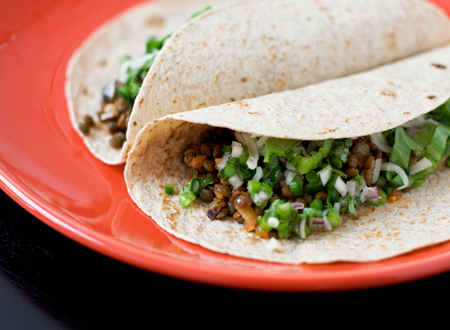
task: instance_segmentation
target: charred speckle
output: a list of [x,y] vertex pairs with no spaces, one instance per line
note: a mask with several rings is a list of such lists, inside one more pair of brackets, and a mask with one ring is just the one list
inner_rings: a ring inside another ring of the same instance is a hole
[[448,68],[444,65],[437,63],[431,63],[431,65],[439,69],[446,69]]
[[219,212],[220,212],[220,208],[214,208],[216,209],[212,209],[208,210],[207,215],[210,220],[214,220]]

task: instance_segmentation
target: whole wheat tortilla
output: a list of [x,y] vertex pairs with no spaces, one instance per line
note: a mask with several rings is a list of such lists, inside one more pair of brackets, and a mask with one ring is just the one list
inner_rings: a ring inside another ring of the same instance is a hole
[[[146,4],[124,15],[96,34],[78,54],[68,70],[68,96],[75,126],[84,113],[97,113],[102,86],[117,73],[118,56],[141,49],[150,33],[160,36],[173,32],[153,64],[138,95],[127,132],[127,141],[121,153],[108,146],[109,133],[95,129],[91,136],[85,137],[87,144],[100,159],[111,164],[123,163],[139,131],[146,123],[171,113],[186,111],[300,87],[310,84],[359,72],[443,45],[450,42],[450,21],[443,11],[426,1],[411,0],[256,0],[227,2],[223,5],[216,6],[220,1],[206,1],[214,8],[181,25],[188,14],[205,7],[205,1],[176,1],[165,1]],[[144,30],[149,15],[159,17],[164,24],[156,29]]]
[[187,183],[187,169],[180,154],[191,142],[198,143],[202,138],[202,133],[214,126],[259,135],[309,140],[363,136],[393,128],[434,109],[450,98],[450,45],[365,72],[296,89],[208,108],[169,115],[146,125],[138,135],[125,167],[125,180],[131,197],[141,209],[166,231],[180,238],[218,252],[249,258],[284,263],[322,263],[338,261],[366,262],[387,258],[450,239],[450,169],[442,170],[430,176],[422,186],[404,193],[398,202],[385,204],[377,208],[364,206],[358,208],[359,219],[345,217],[342,225],[330,232],[313,234],[304,240],[294,238],[279,240],[280,246],[275,250],[268,249],[268,240],[246,231],[243,226],[231,220],[209,220],[206,215],[207,206],[196,202],[191,207],[184,209],[178,203],[178,197],[164,194],[164,184],[173,184],[177,192]]
[[108,144],[111,136],[106,127],[99,125],[91,131],[89,135],[85,135],[79,130],[78,125],[86,113],[96,119],[102,100],[102,88],[110,81],[118,78],[119,73],[120,59],[125,55],[129,55],[135,58],[144,54],[147,40],[151,37],[162,38],[173,32],[182,25],[195,13],[211,5],[216,5],[228,1],[216,0],[167,0],[145,2],[138,4],[99,27],[75,52],[72,56],[67,67],[65,88],[69,112],[74,129],[80,134],[90,151],[102,161],[108,164],[117,164],[122,163],[121,150],[114,149]]

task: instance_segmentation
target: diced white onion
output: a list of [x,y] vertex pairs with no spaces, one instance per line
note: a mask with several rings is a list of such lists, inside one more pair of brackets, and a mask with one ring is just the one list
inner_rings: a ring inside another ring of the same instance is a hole
[[281,250],[282,247],[279,241],[274,237],[273,237],[268,240],[266,245],[266,249],[270,251]]
[[305,229],[306,223],[306,219],[302,219],[300,222],[299,226],[299,230],[300,236],[303,240],[304,239],[306,238],[306,233]]
[[339,193],[344,197],[347,195],[347,186],[345,182],[343,181],[341,177],[338,177],[335,182],[334,186]]
[[128,69],[140,68],[141,67],[149,60],[154,56],[156,56],[156,52],[152,52],[144,55],[140,57],[134,59],[130,59],[123,62],[120,67],[119,77],[119,81],[123,83],[127,82],[128,76]]
[[240,157],[243,151],[243,147],[241,143],[234,141],[233,141],[231,145],[232,149],[231,156],[236,158]]
[[355,198],[358,192],[359,187],[359,183],[357,181],[351,180],[347,182],[347,191],[353,199],[354,198]]
[[247,134],[243,133],[242,135],[248,148],[248,151],[249,155],[246,163],[249,169],[255,169],[257,166],[259,158],[259,152],[256,143],[255,139],[250,136],[250,134]]
[[395,164],[391,163],[383,163],[381,166],[381,170],[386,171],[391,171],[395,172],[401,177],[403,184],[403,185],[397,188],[397,189],[401,190],[405,188],[409,185],[409,180],[405,171],[399,166]]
[[296,202],[292,203],[292,209],[299,210],[303,209],[304,208],[304,204],[299,202]]
[[324,230],[324,220],[323,218],[311,217],[313,216],[309,217],[309,226],[311,231],[315,232],[319,232]]
[[266,140],[267,142],[268,137],[263,136],[261,137],[258,139],[257,138],[256,144],[258,148],[259,150],[259,148],[263,148],[265,144]]
[[324,229],[327,231],[331,231],[332,229],[332,227],[328,219],[327,214],[329,213],[329,209],[325,211],[323,215],[324,225]]
[[223,156],[217,164],[216,162],[216,165],[219,171],[220,171],[225,167],[226,163],[231,156],[230,154],[227,154]]
[[239,132],[235,132],[235,136],[238,142],[242,142],[240,143],[245,144],[245,140],[243,136],[243,133]]
[[256,171],[253,177],[252,176],[252,180],[258,181],[262,178],[263,174],[263,170],[259,165],[256,169]]
[[388,153],[391,153],[392,149],[392,147],[388,145],[384,136],[382,133],[375,133],[371,135],[370,136],[372,143],[374,143],[380,151]]
[[243,181],[240,176],[239,177],[238,173],[237,173],[232,176],[228,178],[229,183],[236,189],[237,188],[241,187],[243,183]]
[[379,178],[381,167],[382,160],[381,158],[377,158],[375,161],[375,165],[373,171],[372,184],[377,182]]
[[253,201],[255,204],[259,204],[261,202],[267,201],[269,199],[269,195],[263,191],[259,191],[261,192],[255,193],[252,197]]
[[277,228],[279,225],[279,219],[275,217],[269,217],[267,221],[267,223],[270,227],[275,228]]
[[360,197],[361,202],[363,203],[368,200],[373,200],[378,198],[378,187],[365,187],[362,191]]
[[332,167],[328,166],[323,169],[319,171],[319,175],[323,186],[324,185],[325,186],[328,181],[331,177],[331,168]]
[[409,174],[412,175],[416,174],[434,165],[432,163],[428,158],[424,157],[415,164],[409,168]]
[[340,214],[340,210],[341,204],[339,202],[335,202],[333,205],[333,206],[338,214]]
[[284,172],[285,178],[285,183],[289,185],[293,180],[296,174],[296,173],[293,172],[289,170],[285,170]]

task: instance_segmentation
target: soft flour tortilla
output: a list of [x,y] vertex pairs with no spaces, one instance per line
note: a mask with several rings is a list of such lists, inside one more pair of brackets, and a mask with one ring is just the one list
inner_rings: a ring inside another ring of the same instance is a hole
[[272,252],[266,248],[268,240],[246,231],[243,226],[231,220],[209,220],[206,215],[207,206],[197,203],[184,210],[178,203],[178,197],[164,194],[164,184],[173,184],[177,192],[187,183],[188,168],[183,163],[181,153],[191,143],[201,142],[203,132],[213,126],[224,127],[238,131],[260,135],[305,140],[316,140],[363,136],[393,128],[434,109],[450,98],[450,45],[365,72],[296,89],[208,108],[169,115],[145,126],[138,136],[125,166],[125,179],[130,195],[137,205],[161,227],[175,236],[215,251],[237,256],[284,263],[321,263],[339,261],[365,262],[389,258],[424,246],[450,240],[450,171],[446,169],[431,175],[423,186],[404,193],[400,201],[383,205],[379,207],[359,207],[359,220],[344,216],[343,225],[330,232],[313,234],[304,240],[293,238],[280,240],[280,249]]
[[121,151],[113,148],[109,145],[110,134],[106,128],[100,125],[88,135],[84,136],[77,126],[85,114],[89,114],[95,119],[100,108],[102,97],[102,87],[111,81],[118,78],[119,74],[120,59],[125,55],[129,55],[135,58],[144,54],[147,40],[151,37],[162,38],[173,32],[182,25],[195,13],[204,9],[208,6],[226,2],[221,0],[167,0],[146,2],[136,5],[99,28],[76,50],[69,62],[66,73],[66,96],[72,123],[77,132],[81,135],[90,151],[102,161],[109,164],[117,164],[122,162]]
[[[174,24],[167,23],[158,35],[174,32],[158,55],[147,76],[135,104],[127,133],[127,141],[121,153],[110,148],[108,144],[109,135],[98,130],[85,139],[97,155],[107,163],[120,163],[124,162],[139,130],[147,123],[168,114],[210,106],[300,87],[310,84],[362,71],[440,46],[450,42],[450,20],[441,10],[426,1],[410,0],[255,0],[251,1],[234,1],[218,7],[209,2],[214,8],[175,29]],[[79,58],[69,71],[69,80],[74,118],[79,118],[86,112],[96,113],[100,98],[101,88],[117,71],[117,67],[107,75],[97,70],[96,65],[102,62],[117,63],[118,59],[109,55],[128,53],[127,48],[114,49],[124,41],[131,46],[133,36],[138,34],[137,47],[143,47],[145,39],[150,35],[143,30],[148,15],[153,15],[160,10],[163,22],[178,23],[184,15],[173,15],[179,12],[185,13],[191,2],[173,2],[150,3],[112,23],[112,27],[96,36],[89,44],[89,50],[81,51]]]

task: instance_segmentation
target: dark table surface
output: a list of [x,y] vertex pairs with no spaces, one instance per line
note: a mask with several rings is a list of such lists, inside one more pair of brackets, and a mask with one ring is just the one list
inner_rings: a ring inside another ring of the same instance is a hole
[[0,220],[0,329],[98,329],[108,325],[131,322],[149,327],[166,311],[175,318],[185,313],[196,319],[199,313],[221,312],[225,309],[237,313],[247,313],[250,307],[260,312],[265,300],[275,314],[279,309],[286,313],[298,311],[305,306],[312,312],[317,306],[331,306],[338,314],[349,308],[354,311],[358,308],[370,310],[369,304],[383,305],[383,315],[396,310],[389,306],[423,306],[424,301],[428,306],[437,300],[435,296],[449,292],[450,272],[404,284],[372,289],[344,292],[316,293],[284,293],[237,290],[194,283],[172,278],[133,267],[97,253],[73,241],[48,227],[17,204],[5,192],[0,192],[1,213]]

